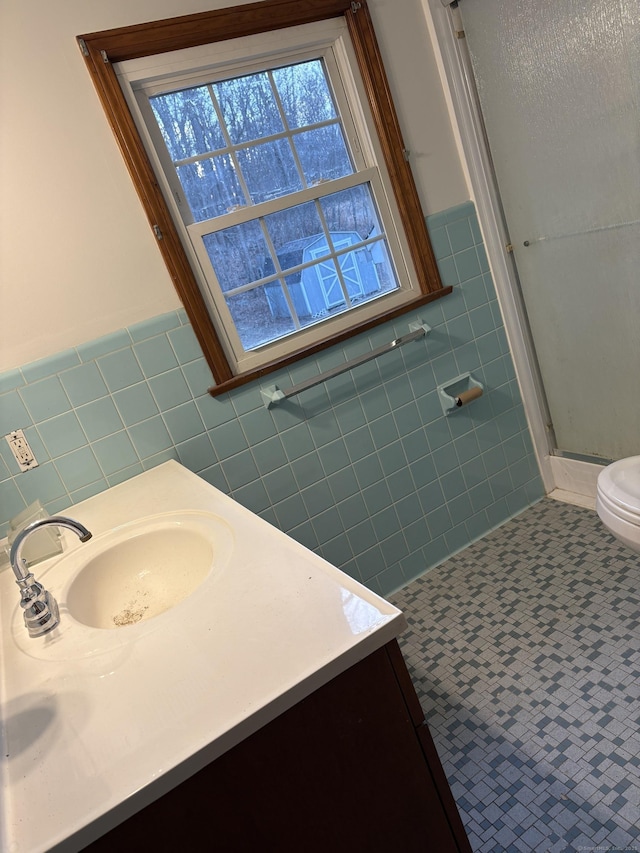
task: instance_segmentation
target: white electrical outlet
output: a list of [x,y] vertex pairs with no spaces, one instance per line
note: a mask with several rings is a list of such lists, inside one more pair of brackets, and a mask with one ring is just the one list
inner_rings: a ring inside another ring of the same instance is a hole
[[38,466],[38,463],[32,450],[24,434],[23,430],[19,429],[6,435],[5,438],[12,452],[21,471],[26,471]]

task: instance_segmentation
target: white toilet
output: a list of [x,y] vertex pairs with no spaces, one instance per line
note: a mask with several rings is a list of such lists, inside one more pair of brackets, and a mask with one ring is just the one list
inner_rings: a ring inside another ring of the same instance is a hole
[[640,554],[640,455],[619,460],[605,467],[598,475],[596,499],[596,510],[605,527],[616,537],[631,549]]

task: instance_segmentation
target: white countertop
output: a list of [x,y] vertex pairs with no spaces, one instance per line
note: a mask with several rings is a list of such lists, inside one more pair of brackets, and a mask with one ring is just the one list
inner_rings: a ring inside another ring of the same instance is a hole
[[[59,601],[62,624],[44,637],[29,639],[19,606],[19,592],[10,568],[0,572],[0,686],[2,741],[0,760],[0,849],[5,853],[78,850],[172,788],[325,683],[398,635],[406,624],[397,609],[178,464],[170,461],[64,511],[98,535],[135,519],[161,512],[191,510],[213,513],[225,519],[233,531],[233,551],[229,564],[178,605],[153,619],[117,629],[90,628],[74,621],[66,609],[54,568],[65,555],[34,566],[34,575]],[[65,543],[79,561],[83,546],[72,533],[64,532]]]

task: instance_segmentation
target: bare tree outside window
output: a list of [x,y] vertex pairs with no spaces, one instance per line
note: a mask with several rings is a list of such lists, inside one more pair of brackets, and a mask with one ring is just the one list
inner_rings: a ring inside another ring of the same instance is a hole
[[[202,236],[208,257],[245,351],[264,345],[399,287],[385,242],[371,187],[367,183],[300,205],[295,194],[355,173],[340,117],[321,58],[153,96],[149,101],[188,206],[182,209],[187,223],[210,221],[215,230]],[[254,218],[239,225],[226,226],[225,214],[277,199],[283,199],[279,212]]]

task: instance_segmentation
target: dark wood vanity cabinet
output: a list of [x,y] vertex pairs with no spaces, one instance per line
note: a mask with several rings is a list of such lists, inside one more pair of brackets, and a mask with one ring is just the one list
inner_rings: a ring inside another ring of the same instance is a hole
[[224,853],[378,853],[447,853],[457,851],[472,852],[398,645],[394,640],[322,687],[167,794],[104,835],[86,849],[98,853],[150,850],[169,851],[220,851]]

